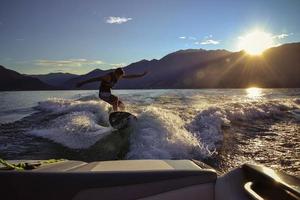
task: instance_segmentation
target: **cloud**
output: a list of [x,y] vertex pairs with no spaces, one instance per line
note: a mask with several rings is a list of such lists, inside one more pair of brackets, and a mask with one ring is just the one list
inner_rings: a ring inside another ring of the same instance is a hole
[[116,68],[117,67],[123,67],[127,65],[126,63],[112,63],[108,65],[112,66]]
[[93,60],[81,59],[77,59],[59,60],[52,60],[40,59],[42,60],[37,60],[36,59],[35,64],[39,66],[57,67],[80,67],[86,65],[95,65],[104,64],[104,62],[100,60]]
[[186,40],[184,39],[191,40],[197,40],[197,38],[196,37],[188,36],[189,37],[185,36],[180,36],[179,39],[181,39]]
[[54,70],[53,73],[64,73],[65,71],[66,70],[58,69],[56,70]]
[[216,45],[220,43],[220,41],[216,40],[213,39],[213,35],[211,33],[210,35],[204,36],[202,40],[198,41],[196,41],[197,39],[196,37],[188,36],[190,37],[183,36],[178,38],[183,39],[194,40],[194,44],[197,45]]
[[293,33],[288,34],[282,33],[284,34],[274,35],[273,34],[273,38],[278,39],[283,39],[291,35],[293,35]]
[[[206,39],[208,40],[205,40],[201,42],[200,43],[202,45],[211,45],[209,44],[215,45],[220,43],[221,42],[216,40],[210,39]],[[199,42],[197,43],[199,44]]]
[[119,17],[111,16],[106,19],[106,23],[111,24],[120,24],[125,23],[133,19],[131,18]]
[[112,66],[113,68],[122,67],[128,65],[125,63],[107,63],[100,60],[96,60],[78,59],[73,59],[59,60],[55,60],[41,59],[35,61],[35,64],[39,66],[51,67],[55,68],[56,67],[62,67],[69,68],[80,67],[98,65],[103,65]]

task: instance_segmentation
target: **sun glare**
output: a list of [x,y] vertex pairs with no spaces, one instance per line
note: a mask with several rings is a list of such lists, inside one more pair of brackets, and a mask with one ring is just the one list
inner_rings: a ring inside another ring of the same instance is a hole
[[263,51],[275,45],[274,44],[274,43],[272,35],[263,31],[256,30],[246,35],[239,38],[239,49],[245,50],[248,54],[253,55],[259,55],[263,53]]

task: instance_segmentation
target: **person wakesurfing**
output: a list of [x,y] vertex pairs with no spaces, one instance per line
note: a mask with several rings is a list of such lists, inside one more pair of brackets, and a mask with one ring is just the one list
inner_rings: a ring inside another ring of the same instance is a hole
[[102,81],[101,82],[99,89],[99,98],[113,106],[113,111],[118,111],[118,108],[123,111],[125,108],[125,106],[122,101],[119,100],[119,98],[111,93],[111,90],[113,87],[117,82],[119,80],[122,78],[127,79],[132,79],[142,77],[146,75],[147,71],[141,74],[135,74],[125,75],[125,71],[121,68],[117,68],[112,72],[108,73],[105,75],[90,79],[80,82],[78,82],[76,86],[80,87],[85,84],[98,81]]

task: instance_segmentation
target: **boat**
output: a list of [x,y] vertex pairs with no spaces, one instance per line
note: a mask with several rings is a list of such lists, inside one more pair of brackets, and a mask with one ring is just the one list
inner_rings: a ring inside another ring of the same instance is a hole
[[98,199],[113,200],[117,199],[128,200],[136,199],[143,200],[158,200],[156,199],[177,200],[181,199],[188,200],[198,200],[202,199],[209,200],[231,200],[300,199],[300,179],[294,176],[259,165],[246,163],[236,168],[225,174],[221,174],[216,170],[200,161],[194,160],[124,160],[87,162],[70,160],[54,160],[50,161],[36,160],[15,160],[5,162],[0,168],[0,177],[1,199],[40,199],[48,200],[53,199],[72,199],[76,200],[87,199],[93,200]]

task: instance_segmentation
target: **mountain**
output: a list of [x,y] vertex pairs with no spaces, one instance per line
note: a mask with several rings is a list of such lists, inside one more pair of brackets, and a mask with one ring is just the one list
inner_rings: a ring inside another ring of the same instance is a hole
[[79,75],[72,74],[68,73],[48,73],[50,74],[33,75],[29,75],[32,77],[37,78],[43,82],[49,85],[56,86],[62,86],[63,89],[63,83],[70,79],[78,77]]
[[[187,50],[181,50],[167,55],[159,60],[154,60],[148,61],[144,60],[130,65],[125,68],[125,72],[129,73],[139,73],[145,70],[149,71],[148,75],[140,79],[124,80],[120,81],[120,83],[116,88],[126,88],[130,89],[139,88],[151,88],[155,89],[166,88],[188,88],[181,83],[181,79],[185,79],[188,77],[182,77],[182,75],[189,71],[192,73],[195,71],[194,66],[199,65],[199,63],[207,63],[212,62],[216,60],[221,59],[231,54],[231,52],[224,50],[211,50],[209,51],[201,49],[189,49]],[[198,66],[196,70],[201,70],[203,66]]]
[[0,91],[22,90],[50,90],[55,89],[57,88],[48,85],[39,80],[39,79],[24,75],[21,74],[12,70],[7,69],[3,66],[0,65]]
[[[142,60],[131,64],[123,68],[127,74],[136,73],[140,73],[146,70],[149,72],[146,76],[141,78],[128,80],[124,79],[119,81],[115,88],[118,89],[173,89],[177,88],[181,89],[194,88],[241,88],[253,86],[271,88],[300,88],[300,43],[291,43],[268,49],[260,56],[252,56],[242,51],[238,52],[231,52],[224,50],[212,50],[196,49],[180,50],[170,54],[158,60]],[[106,74],[112,70],[104,70],[96,69],[86,74],[78,76],[71,74],[56,74],[38,78],[52,85],[57,82],[55,85],[65,89],[78,89],[75,87],[78,82]],[[93,82],[85,85],[79,89],[99,89],[100,82]]]
[[[280,46],[271,48],[267,50],[260,56],[252,56],[243,51],[237,52],[231,52],[224,50],[211,50],[195,49],[181,50],[167,55],[159,60],[143,60],[129,65],[124,68],[125,72],[129,74],[134,73],[140,73],[145,70],[150,71],[148,75],[142,78],[128,80],[124,79],[118,82],[116,89],[172,89],[179,88],[183,89],[194,88],[243,88],[253,86],[271,88],[293,88],[300,87],[300,43],[291,43]],[[96,73],[91,71],[88,75],[81,76],[71,80],[69,86],[74,89],[75,82],[102,75],[109,71],[99,71]],[[98,89],[99,83],[92,83],[82,89]]]
[[95,82],[87,84],[86,84],[80,88],[76,88],[76,84],[81,81],[86,80],[92,78],[101,76],[112,71],[113,70],[104,70],[96,69],[84,75],[79,76],[74,78],[72,78],[64,82],[61,86],[65,87],[63,88],[74,89],[98,89],[100,84],[99,82]]
[[122,80],[117,88],[153,88],[157,89],[162,88],[241,88],[253,86],[264,87],[269,88],[300,87],[300,43],[292,43],[268,49],[260,56],[251,56],[244,52],[231,52],[223,50],[215,50],[207,51],[202,49],[198,50],[181,50],[168,55],[159,60],[143,61],[127,66],[124,70],[129,73],[135,73],[145,69],[149,71],[149,75],[140,79],[128,80]]
[[[201,49],[195,50],[182,50],[169,54],[161,59],[159,60],[154,59],[150,61],[146,60],[142,60],[138,62],[133,63],[123,68],[127,74],[136,73],[140,73],[144,71],[149,71],[149,74],[143,78],[126,80],[126,79],[119,81],[116,86],[117,89],[140,89],[163,88],[177,88],[178,86],[173,84],[174,82],[174,78],[178,77],[184,71],[189,70],[189,68],[200,62],[208,62],[230,54],[230,52],[223,50],[216,50],[208,51]],[[112,71],[113,70],[101,70],[97,69],[93,71],[79,77],[74,78],[62,84],[70,89],[76,89],[76,83],[80,81],[99,76],[103,75]],[[80,89],[98,89],[99,83],[90,83],[84,86]]]
[[194,66],[188,71],[186,71],[178,77],[176,77],[179,81],[179,85],[185,88],[242,88],[252,86],[271,88],[300,87],[300,43],[291,43],[293,44],[288,44],[277,47],[271,48],[265,51],[262,56],[251,56],[242,51],[240,52],[232,53],[225,57],[211,62],[204,63],[200,63]]

